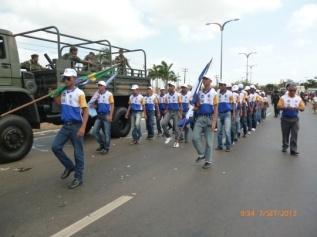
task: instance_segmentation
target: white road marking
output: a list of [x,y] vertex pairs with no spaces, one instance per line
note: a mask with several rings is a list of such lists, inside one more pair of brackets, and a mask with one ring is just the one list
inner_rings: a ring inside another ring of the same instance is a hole
[[110,203],[91,213],[80,220],[51,236],[52,237],[69,237],[75,234],[92,223],[96,221],[127,202],[133,198],[132,196],[121,196]]
[[52,130],[48,130],[35,132],[32,134],[37,135],[42,135],[53,132],[57,132],[61,129],[54,129]]
[[34,141],[36,141],[40,139],[51,138],[57,136],[55,135],[52,135],[48,136],[38,137],[34,138]]

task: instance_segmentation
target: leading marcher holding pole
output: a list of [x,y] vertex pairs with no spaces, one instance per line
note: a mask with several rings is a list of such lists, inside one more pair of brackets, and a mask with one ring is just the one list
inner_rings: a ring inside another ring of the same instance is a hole
[[[196,162],[203,160],[206,160],[202,168],[207,169],[212,166],[213,158],[212,160],[213,150],[214,130],[216,126],[218,113],[218,100],[217,93],[211,86],[212,81],[213,77],[211,76],[205,75],[202,82],[204,87],[202,91],[199,92],[198,96],[198,100],[195,105],[195,110],[197,115],[194,127],[193,134],[193,144],[198,154],[198,159],[197,157]],[[204,133],[206,146],[204,150],[202,143],[202,133]]]
[[[55,138],[52,145],[52,150],[56,156],[65,168],[64,172],[61,176],[61,179],[65,179],[73,172],[75,172],[75,178],[69,186],[69,189],[73,189],[83,184],[84,157],[83,136],[84,136],[88,119],[88,108],[84,92],[75,86],[75,81],[78,73],[73,69],[67,67],[63,75],[63,80],[65,81],[66,89],[62,92],[61,96],[55,98],[55,102],[61,105],[61,117],[63,126],[58,133]],[[75,164],[70,160],[63,150],[64,145],[70,140],[74,148]]]

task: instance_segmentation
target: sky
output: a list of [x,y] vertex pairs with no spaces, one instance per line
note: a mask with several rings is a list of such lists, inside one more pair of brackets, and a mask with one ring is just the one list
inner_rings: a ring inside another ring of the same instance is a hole
[[[173,64],[173,69],[180,77],[183,82],[184,68],[188,69],[186,76],[186,83],[191,83],[196,79],[206,63],[213,57],[213,62],[210,73],[217,76],[220,70],[220,30],[216,25],[206,26],[207,22],[223,22],[237,17],[241,20],[227,24],[224,30],[223,65],[223,80],[233,82],[240,80],[245,80],[246,68],[246,57],[238,53],[257,51],[249,59],[249,64],[254,65],[252,69],[251,82],[261,84],[278,83],[282,80],[290,79],[300,82],[317,76],[316,58],[317,48],[317,15],[317,2],[312,0],[173,0],[89,0],[23,0],[0,0],[0,16],[1,28],[17,33],[51,25],[57,26],[61,32],[94,40],[107,39],[113,44],[132,49],[144,49],[147,53],[148,68],[164,60]],[[40,42],[18,38],[19,53],[21,61],[28,59],[30,54],[36,52],[40,54],[48,53],[52,58],[56,57],[56,51],[53,46]],[[142,54],[129,55],[128,59],[133,67],[143,67]],[[81,57],[87,52],[81,52]],[[45,62],[41,56],[41,62]]]

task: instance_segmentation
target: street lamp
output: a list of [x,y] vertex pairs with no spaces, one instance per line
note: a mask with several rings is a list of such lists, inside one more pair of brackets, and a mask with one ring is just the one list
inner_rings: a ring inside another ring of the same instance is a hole
[[238,53],[245,56],[246,56],[247,61],[246,68],[246,83],[248,83],[248,79],[249,69],[249,63],[248,65],[249,61],[248,62],[249,58],[252,54],[256,54],[258,52],[254,51],[253,52],[245,53]]
[[207,23],[206,22],[207,27],[209,25],[215,25],[219,26],[221,33],[221,44],[220,61],[220,80],[222,80],[222,72],[223,56],[223,32],[226,25],[227,24],[234,21],[239,21],[239,18],[234,18],[236,19],[233,19],[226,21],[223,23],[222,24],[217,22]]

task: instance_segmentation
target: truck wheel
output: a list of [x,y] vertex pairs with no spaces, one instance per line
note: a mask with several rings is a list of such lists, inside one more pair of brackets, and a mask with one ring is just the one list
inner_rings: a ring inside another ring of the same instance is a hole
[[27,120],[22,117],[14,115],[9,115],[0,119],[0,162],[3,163],[11,162],[19,160],[25,157],[28,153],[32,147],[33,143],[33,134],[32,129],[30,125]]
[[126,111],[127,113],[127,108],[123,107],[120,107],[116,109],[112,124],[111,129],[112,137],[115,138],[124,137],[128,135],[130,131],[131,125],[131,120],[130,118],[126,119],[125,117]]

